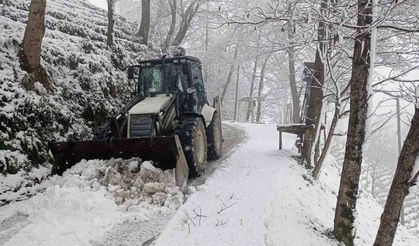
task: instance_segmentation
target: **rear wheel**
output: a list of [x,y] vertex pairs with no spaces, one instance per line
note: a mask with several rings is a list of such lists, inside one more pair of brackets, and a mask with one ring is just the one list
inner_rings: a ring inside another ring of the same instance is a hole
[[218,159],[221,157],[222,153],[222,136],[221,125],[221,121],[217,112],[215,112],[213,116],[213,118],[211,122],[207,128],[207,133],[206,131],[208,147],[207,149],[208,153],[207,155],[209,160],[213,160]]
[[181,127],[178,133],[188,165],[189,169],[189,177],[193,177],[200,176],[204,172],[207,159],[207,142],[205,128],[203,121],[199,118],[188,118],[181,121]]

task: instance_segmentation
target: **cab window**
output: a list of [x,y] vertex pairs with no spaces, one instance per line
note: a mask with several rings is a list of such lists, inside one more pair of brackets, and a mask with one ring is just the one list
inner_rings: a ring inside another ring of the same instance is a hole
[[198,102],[198,107],[202,108],[203,106],[206,102],[206,98],[205,91],[202,74],[200,64],[195,62],[191,64],[191,66],[192,84],[196,91],[196,94]]

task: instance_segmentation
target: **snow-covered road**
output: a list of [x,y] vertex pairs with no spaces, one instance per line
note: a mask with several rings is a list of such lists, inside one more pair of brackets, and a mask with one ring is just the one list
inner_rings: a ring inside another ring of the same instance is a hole
[[[279,181],[286,179],[293,174],[289,167],[296,164],[290,151],[278,151],[278,139],[275,126],[271,125],[239,125],[235,127],[243,127],[248,135],[246,142],[241,144],[233,154],[224,160],[204,184],[197,186],[196,191],[179,210],[156,241],[156,245],[265,245],[269,230],[268,225],[271,208],[277,195],[275,187]],[[285,148],[292,149],[295,140],[292,136],[284,134],[285,138],[283,142]],[[290,217],[290,221],[295,219]],[[322,240],[327,243],[327,239]]]

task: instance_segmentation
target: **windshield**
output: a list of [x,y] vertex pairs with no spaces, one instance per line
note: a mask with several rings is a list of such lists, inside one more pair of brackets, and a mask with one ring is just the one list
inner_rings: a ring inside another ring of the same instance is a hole
[[170,63],[165,65],[165,74],[163,74],[163,64],[154,64],[148,67],[141,67],[139,78],[139,91],[146,96],[150,96],[152,94],[162,94],[166,93],[166,87],[169,93],[177,89],[183,92],[187,87],[187,82],[188,76],[184,72],[181,64],[176,64]]

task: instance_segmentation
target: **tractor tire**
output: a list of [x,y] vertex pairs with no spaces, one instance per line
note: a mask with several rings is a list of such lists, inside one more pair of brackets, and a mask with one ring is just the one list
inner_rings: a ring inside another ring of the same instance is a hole
[[215,160],[220,158],[222,154],[222,136],[221,121],[217,112],[215,112],[213,116],[213,118],[207,129],[206,136],[207,134],[207,154],[208,160]]
[[205,127],[202,119],[198,118],[188,118],[181,121],[180,128],[178,132],[179,137],[183,148],[184,153],[189,169],[189,177],[196,177],[200,176],[204,172],[207,159],[207,145]]

